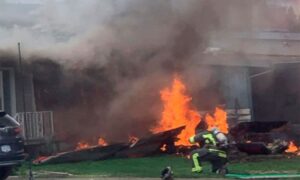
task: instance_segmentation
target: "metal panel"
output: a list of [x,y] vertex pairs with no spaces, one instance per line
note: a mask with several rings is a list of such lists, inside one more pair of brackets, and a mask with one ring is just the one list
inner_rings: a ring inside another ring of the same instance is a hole
[[251,85],[249,79],[248,68],[244,67],[223,67],[221,71],[221,76],[220,74],[221,82],[221,87],[224,98],[226,102],[226,108],[231,109],[252,109],[252,108]]

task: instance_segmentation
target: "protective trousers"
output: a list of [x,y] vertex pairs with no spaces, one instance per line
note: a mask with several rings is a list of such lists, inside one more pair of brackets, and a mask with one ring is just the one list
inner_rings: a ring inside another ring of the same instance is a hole
[[202,149],[198,149],[191,152],[191,158],[193,162],[194,166],[192,170],[192,172],[202,172],[202,169],[201,162],[206,161],[210,162],[212,166],[212,172],[216,173],[217,171],[218,170],[222,168],[228,161],[226,152],[217,149],[209,148],[200,148]]

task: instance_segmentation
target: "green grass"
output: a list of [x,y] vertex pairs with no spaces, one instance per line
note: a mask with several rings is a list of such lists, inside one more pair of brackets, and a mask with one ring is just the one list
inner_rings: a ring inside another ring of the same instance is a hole
[[[190,160],[181,157],[171,156],[162,156],[160,157],[134,158],[128,159],[115,159],[102,161],[92,162],[85,162],[68,164],[46,165],[34,166],[33,170],[37,172],[42,171],[64,172],[76,175],[93,175],[121,177],[158,177],[162,169],[167,166],[171,166],[173,170],[176,177],[188,177],[186,178],[195,177],[218,177],[210,172],[210,165],[205,163],[204,166],[204,173],[201,175],[196,175],[191,172],[191,164]],[[272,160],[257,162],[253,162],[233,163],[229,165],[229,169],[231,173],[293,173],[300,173],[300,158],[293,159]],[[26,165],[20,168],[19,174],[24,174],[26,170]]]

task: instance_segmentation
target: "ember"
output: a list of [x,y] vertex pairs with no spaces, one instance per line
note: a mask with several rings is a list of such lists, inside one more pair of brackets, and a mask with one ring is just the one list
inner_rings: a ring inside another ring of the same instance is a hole
[[284,152],[291,153],[297,153],[295,152],[299,151],[299,148],[294,144],[295,143],[291,141],[289,144],[288,149]]
[[109,144],[105,141],[106,140],[100,137],[98,140],[98,141],[97,145],[91,145],[88,143],[84,141],[79,141],[81,142],[77,143],[77,147],[74,149],[79,150],[80,150],[89,148],[94,147],[98,145],[99,146],[106,146]]
[[108,144],[104,139],[100,137],[98,140],[98,145],[103,146],[107,146]]
[[163,152],[166,152],[167,150],[167,145],[165,144],[159,149]]
[[89,143],[82,141],[81,141],[78,143],[77,144],[76,150],[80,150],[85,149],[90,147]]
[[178,76],[175,76],[173,82],[172,87],[164,89],[160,92],[161,96],[161,100],[163,101],[163,108],[162,117],[158,124],[152,130],[152,132],[156,133],[164,131],[182,126],[185,126],[185,129],[179,134],[178,139],[179,139],[176,143],[176,145],[186,145],[186,146],[190,145],[188,138],[193,135],[196,127],[200,120],[200,114],[191,107],[190,102],[192,98],[186,95],[186,88],[185,86]]

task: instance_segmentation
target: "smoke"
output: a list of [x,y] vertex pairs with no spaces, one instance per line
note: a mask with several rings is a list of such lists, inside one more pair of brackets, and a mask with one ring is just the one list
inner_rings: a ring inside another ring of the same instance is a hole
[[[159,96],[159,90],[168,85],[175,72],[182,75],[195,99],[200,99],[198,91],[211,83],[213,73],[209,68],[205,68],[200,71],[197,67],[202,58],[202,53],[212,44],[211,35],[217,31],[227,30],[233,27],[237,29],[246,29],[252,25],[237,18],[249,16],[243,14],[242,8],[245,4],[236,2],[231,3],[216,0],[85,0],[49,0],[34,4],[0,4],[0,48],[6,52],[14,50],[17,42],[21,42],[24,56],[35,78],[36,97],[39,110],[51,110],[55,111],[56,128],[59,135],[67,139],[71,137],[78,140],[79,138],[102,136],[111,141],[118,141],[126,139],[128,135],[142,136],[147,134],[151,125],[160,118],[161,108]],[[9,8],[23,9],[23,11],[3,11]],[[234,3],[235,5],[234,12],[230,7]]]
[[[38,54],[60,60],[67,64],[75,64],[79,62],[87,65],[91,62],[96,62],[103,66],[108,62],[108,57],[113,50],[121,50],[127,53],[147,49],[148,51],[162,49],[162,53],[169,51],[168,48],[175,46],[174,48],[181,47],[173,50],[187,51],[191,45],[196,45],[197,38],[196,34],[201,32],[207,26],[202,26],[201,13],[202,1],[189,0],[185,3],[167,0],[161,1],[156,0],[152,1],[124,0],[107,0],[101,1],[89,0],[85,1],[79,0],[72,1],[68,0],[62,1],[46,1],[42,4],[36,5],[22,4],[14,6],[15,10],[28,9],[27,12],[10,11],[8,12],[2,11],[5,27],[1,26],[0,30],[1,48],[15,48],[16,42],[20,41],[23,45],[23,49],[28,57],[33,54]],[[191,42],[175,44],[177,39],[179,39],[183,32],[188,36],[186,40]],[[2,9],[12,8],[13,5],[5,5]]]

